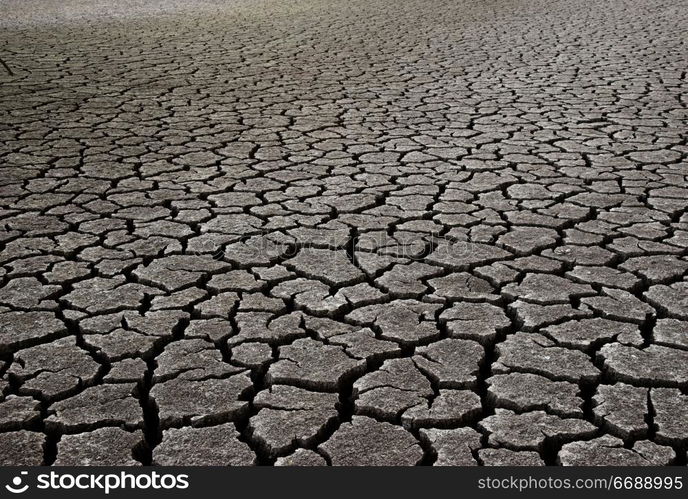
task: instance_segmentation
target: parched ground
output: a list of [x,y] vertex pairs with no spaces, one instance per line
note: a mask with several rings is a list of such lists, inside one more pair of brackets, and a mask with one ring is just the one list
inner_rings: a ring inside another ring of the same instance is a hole
[[306,465],[686,464],[688,440],[688,287],[687,2],[683,0],[363,0],[109,1],[7,0],[0,2],[0,225],[0,464],[247,464]]

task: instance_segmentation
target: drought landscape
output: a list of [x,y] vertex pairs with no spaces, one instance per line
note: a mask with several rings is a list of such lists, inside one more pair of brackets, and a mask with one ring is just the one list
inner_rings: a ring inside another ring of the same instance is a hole
[[0,225],[0,462],[4,465],[548,466],[621,465],[686,465],[688,432],[688,190],[686,1],[478,0],[103,1],[11,0],[0,2]]

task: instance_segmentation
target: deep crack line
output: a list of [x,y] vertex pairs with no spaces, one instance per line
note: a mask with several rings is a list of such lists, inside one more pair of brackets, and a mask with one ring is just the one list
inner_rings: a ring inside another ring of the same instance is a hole
[[14,76],[14,74],[10,67],[9,66],[4,60],[0,58],[0,65],[2,65],[7,72],[9,76]]

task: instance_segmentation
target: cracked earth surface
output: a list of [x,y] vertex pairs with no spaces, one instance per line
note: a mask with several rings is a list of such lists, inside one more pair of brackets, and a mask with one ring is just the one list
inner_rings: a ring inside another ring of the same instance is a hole
[[103,12],[103,2],[54,2],[4,2],[1,81],[0,218],[0,460],[1,464],[318,465],[685,465],[688,440],[688,176],[686,1],[364,1],[122,2]]

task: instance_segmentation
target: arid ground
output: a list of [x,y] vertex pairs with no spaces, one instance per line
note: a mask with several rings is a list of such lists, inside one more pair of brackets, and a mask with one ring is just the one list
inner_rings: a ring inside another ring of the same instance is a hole
[[433,465],[685,465],[688,442],[688,53],[686,0],[127,0],[2,0],[0,10],[0,464]]

